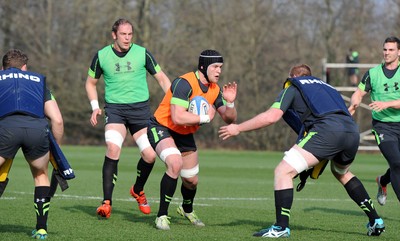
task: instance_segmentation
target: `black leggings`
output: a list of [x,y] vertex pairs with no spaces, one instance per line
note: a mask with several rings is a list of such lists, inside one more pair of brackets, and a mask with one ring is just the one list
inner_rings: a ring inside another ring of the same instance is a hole
[[393,141],[387,141],[389,142],[384,142],[380,143],[379,148],[381,152],[387,161],[389,165],[391,175],[390,176],[391,183],[398,200],[400,201],[400,149],[399,142]]

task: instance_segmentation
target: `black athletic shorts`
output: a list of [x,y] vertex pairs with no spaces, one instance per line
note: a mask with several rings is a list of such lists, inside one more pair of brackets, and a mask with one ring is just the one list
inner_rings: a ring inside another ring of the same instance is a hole
[[[373,127],[372,132],[374,135],[378,145],[383,142],[394,142],[398,143],[400,140],[400,123],[394,122],[382,122],[374,120],[373,121],[372,123]],[[399,147],[395,147],[393,148],[397,148]]]
[[298,141],[297,144],[304,149],[311,153],[317,158],[321,161],[325,159],[330,160],[342,165],[347,165],[353,162],[355,158],[359,145],[359,141],[360,137],[358,132],[340,132],[324,131],[318,132],[310,130],[306,136]]
[[157,144],[162,140],[169,137],[172,137],[178,149],[181,153],[191,151],[196,151],[197,149],[194,138],[194,134],[189,134],[183,135],[175,132],[171,130],[166,127],[161,125],[156,121],[154,117],[150,117],[149,123],[147,131],[148,138],[150,143],[154,150],[155,149],[156,149]]
[[20,147],[21,148],[26,159],[30,161],[35,160],[45,155],[49,150],[49,146],[48,129],[46,128],[41,129],[22,127],[0,127],[0,156],[7,159],[14,159],[15,156]]
[[123,124],[127,127],[132,135],[138,131],[142,129],[147,127],[148,121],[151,115],[150,108],[148,101],[132,104],[111,104],[107,103],[105,106],[105,125],[112,123],[116,123]]

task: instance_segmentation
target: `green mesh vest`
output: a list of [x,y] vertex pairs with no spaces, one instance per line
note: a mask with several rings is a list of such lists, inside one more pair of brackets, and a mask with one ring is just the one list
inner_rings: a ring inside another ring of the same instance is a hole
[[105,83],[105,101],[108,103],[124,104],[141,102],[149,100],[149,92],[146,77],[147,71],[145,67],[145,48],[131,43],[131,47],[127,54],[122,58],[117,56],[112,49],[112,45],[107,46],[99,51],[98,54],[100,65],[103,71],[103,75]]
[[[372,101],[387,101],[396,100],[400,98],[400,71],[396,71],[395,75],[389,79],[385,76],[382,68],[382,64],[369,70],[370,77],[371,81],[371,93],[370,93]],[[372,115],[373,119],[383,122],[400,122],[400,110],[391,108],[389,108],[379,112],[375,111],[372,111]]]

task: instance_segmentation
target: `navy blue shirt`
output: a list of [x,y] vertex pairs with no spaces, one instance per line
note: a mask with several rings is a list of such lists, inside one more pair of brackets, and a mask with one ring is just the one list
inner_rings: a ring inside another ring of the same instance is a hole
[[[27,115],[21,114],[14,114],[3,118],[0,118],[0,128],[2,127],[6,127],[27,128],[35,128],[40,129],[47,128],[48,126],[48,120],[45,118],[38,118]],[[51,100],[54,99],[50,90],[46,87],[45,92],[45,101]]]
[[329,131],[339,131],[358,132],[359,130],[357,125],[354,121],[351,116],[346,115],[343,113],[332,113],[322,117],[317,117],[312,114],[308,111],[309,107],[307,105],[300,92],[295,86],[290,86],[284,89],[280,92],[273,105],[273,107],[278,107],[284,112],[289,111],[287,110],[292,109],[297,113],[300,118],[304,118],[304,124],[306,131],[317,128],[322,130]]

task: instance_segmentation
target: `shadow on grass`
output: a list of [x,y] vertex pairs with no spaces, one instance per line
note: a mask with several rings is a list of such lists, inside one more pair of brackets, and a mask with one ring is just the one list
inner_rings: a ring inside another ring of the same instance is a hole
[[274,222],[274,220],[262,221],[246,220],[242,219],[238,219],[230,222],[217,224],[212,225],[208,225],[211,226],[230,227],[238,226],[242,226],[245,224],[251,226],[260,227],[255,229],[251,231],[257,232],[261,229],[271,226]]
[[[364,215],[364,212],[361,210],[347,210],[341,209],[327,208],[317,207],[313,207],[311,208],[307,208],[303,209],[305,213],[306,212],[320,212],[327,213],[340,214],[348,216],[348,215],[357,216]],[[355,207],[356,209],[356,206]]]
[[[365,232],[356,231],[352,231],[346,230],[347,228],[346,226],[345,229],[332,229],[327,226],[314,227],[310,226],[297,225],[293,225],[291,228],[291,231],[295,231],[297,230],[302,231],[306,231],[310,232],[315,231],[322,232],[327,235],[329,236],[329,233],[334,234],[338,234],[338,237],[343,235],[344,234],[349,234],[361,236],[367,238],[366,232],[367,234],[367,230],[365,227]],[[335,235],[334,235],[332,236],[337,236]]]
[[[366,238],[366,234],[367,230],[365,228],[365,233],[357,231],[351,231],[339,229],[332,229],[327,226],[322,226],[318,227],[312,226],[294,225],[290,225],[291,232],[302,231],[314,232],[314,231],[318,232],[322,232],[327,234],[330,233],[335,234],[332,236],[346,234],[359,235],[363,237],[365,236]],[[254,228],[251,228],[249,232],[252,233],[258,232],[262,229],[269,228],[274,222],[274,220],[266,221],[265,222],[239,219],[234,221],[227,223],[212,225],[213,226],[233,227],[234,226],[243,226],[243,224],[249,225],[250,226],[254,226]]]
[[31,227],[19,225],[14,225],[10,224],[2,225],[4,224],[0,225],[0,236],[2,236],[1,233],[6,233],[25,234],[29,236],[33,235],[31,233],[31,232],[34,228],[35,225],[33,223],[33,226]]
[[90,216],[95,216],[96,214],[96,209],[97,207],[81,205],[76,205],[72,206],[68,206],[62,207],[60,208],[66,210],[71,213],[80,212],[85,213]]
[[[130,210],[121,210],[121,208],[113,208],[112,210],[111,219],[113,215],[118,215],[123,217],[121,218],[127,221],[137,223],[135,222],[147,223],[152,226],[153,226],[155,218],[156,218],[155,214],[146,215],[141,213],[137,208],[135,205],[135,208],[131,208]],[[96,213],[96,211],[97,207],[93,206],[85,205],[73,205],[75,206],[63,207],[63,209],[71,213],[78,212],[84,213],[89,216],[94,218],[98,218],[100,220],[107,220],[104,218],[98,217]]]
[[[341,214],[346,216],[350,215],[355,216],[360,216],[365,215],[364,213],[362,210],[344,210],[329,208],[314,207],[312,208],[306,208],[305,207],[304,212],[320,212],[336,214]],[[397,221],[398,223],[399,219],[397,218],[389,217],[385,216],[381,216],[381,218],[385,221]],[[378,216],[379,215],[379,211],[377,208],[378,212]],[[365,216],[366,218],[367,220],[367,217]]]

